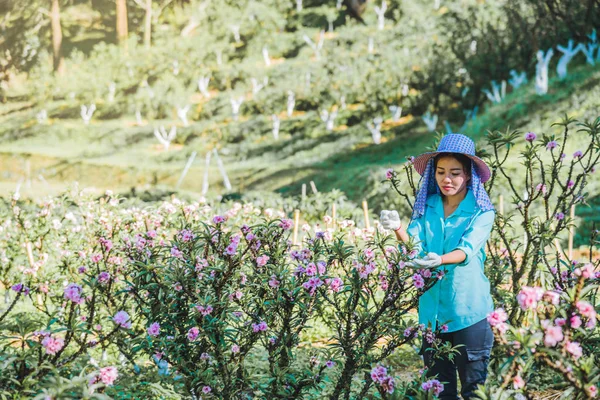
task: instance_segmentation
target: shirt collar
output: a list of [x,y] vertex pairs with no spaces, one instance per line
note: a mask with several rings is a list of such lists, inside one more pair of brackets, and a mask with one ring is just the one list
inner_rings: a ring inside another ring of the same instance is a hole
[[[462,200],[457,209],[453,214],[463,213],[464,214],[470,215],[475,213],[478,206],[474,195],[471,189],[467,188],[467,193],[464,199]],[[426,202],[427,206],[431,207],[433,211],[439,215],[439,216],[444,217],[444,213],[442,199],[441,194],[436,193],[429,196]]]

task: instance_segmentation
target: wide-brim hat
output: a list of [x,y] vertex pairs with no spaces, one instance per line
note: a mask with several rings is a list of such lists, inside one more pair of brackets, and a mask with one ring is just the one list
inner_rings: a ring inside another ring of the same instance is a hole
[[475,143],[468,137],[462,134],[446,134],[441,140],[436,152],[432,152],[424,153],[416,157],[413,163],[416,171],[421,175],[423,175],[430,159],[431,159],[439,154],[448,153],[457,153],[465,155],[473,161],[477,173],[482,183],[487,181],[491,176],[491,171],[487,164],[480,158],[475,155]]

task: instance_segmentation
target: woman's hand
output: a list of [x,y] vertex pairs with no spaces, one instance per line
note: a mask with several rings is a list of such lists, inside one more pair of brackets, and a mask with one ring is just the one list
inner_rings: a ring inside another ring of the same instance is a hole
[[411,261],[406,263],[406,266],[417,269],[429,269],[437,267],[442,264],[442,257],[436,253],[430,252],[422,259],[415,259]]
[[393,210],[382,210],[380,214],[380,221],[384,229],[395,231],[401,228],[401,223],[399,215],[397,211]]

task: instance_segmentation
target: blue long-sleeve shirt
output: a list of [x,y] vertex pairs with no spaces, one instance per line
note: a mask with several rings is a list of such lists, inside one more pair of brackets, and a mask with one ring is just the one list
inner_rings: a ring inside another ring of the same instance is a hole
[[442,255],[458,249],[462,250],[466,256],[465,260],[458,264],[445,264],[437,268],[447,270],[445,276],[419,298],[419,322],[435,328],[436,324],[447,324],[449,333],[472,325],[485,318],[489,312],[493,311],[493,301],[490,294],[490,283],[484,273],[485,246],[492,230],[495,214],[493,210],[481,212],[472,191],[468,190],[466,195],[457,208],[448,218],[444,218],[444,210],[441,196],[437,194],[429,195],[424,215],[412,221],[407,230],[408,234],[419,242],[419,258],[430,252]]

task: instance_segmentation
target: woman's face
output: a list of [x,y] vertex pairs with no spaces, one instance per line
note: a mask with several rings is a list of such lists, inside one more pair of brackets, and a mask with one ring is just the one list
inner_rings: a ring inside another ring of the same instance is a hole
[[437,183],[443,195],[448,196],[452,196],[462,192],[465,189],[470,177],[465,171],[461,163],[456,159],[452,157],[443,157],[438,160],[435,175]]

